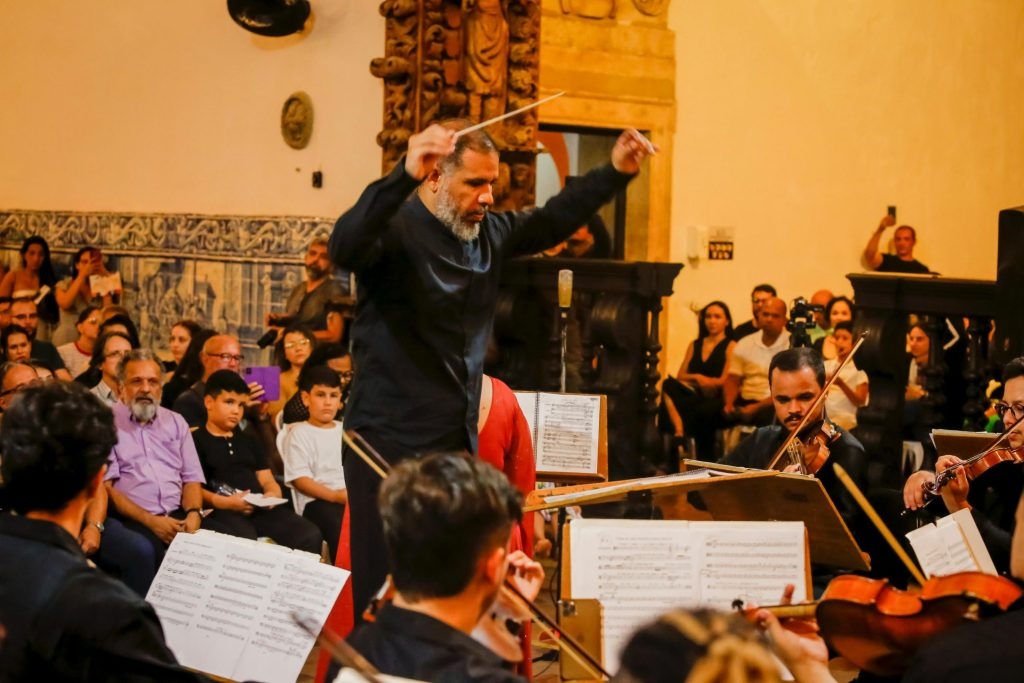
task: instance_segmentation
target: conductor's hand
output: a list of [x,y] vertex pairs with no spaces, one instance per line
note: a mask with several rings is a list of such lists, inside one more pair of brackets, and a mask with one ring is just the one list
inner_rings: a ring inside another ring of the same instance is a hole
[[509,579],[529,601],[533,601],[539,593],[544,579],[544,571],[540,563],[532,560],[521,549],[511,553],[508,558],[509,566]]
[[911,510],[916,510],[926,504],[922,485],[934,481],[935,474],[926,470],[919,470],[908,477],[904,485],[903,494],[905,507]]
[[419,181],[426,179],[434,169],[438,160],[454,151],[455,145],[455,131],[438,124],[434,124],[419,133],[411,136],[409,140],[405,164],[406,173],[411,177]]
[[[956,512],[962,509],[970,509],[967,499],[969,484],[964,467],[960,467],[955,470],[956,474],[955,478],[949,481],[941,490],[943,501],[950,513]],[[950,455],[943,455],[936,460],[936,474],[940,473],[962,462],[960,458]]]
[[617,171],[627,174],[635,174],[639,172],[641,162],[647,157],[655,154],[659,149],[635,129],[630,128],[626,130],[619,136],[611,153],[611,163]]

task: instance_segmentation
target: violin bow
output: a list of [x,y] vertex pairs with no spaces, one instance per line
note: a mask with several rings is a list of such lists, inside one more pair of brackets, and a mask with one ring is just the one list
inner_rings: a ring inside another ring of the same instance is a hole
[[887,526],[853,480],[839,463],[833,463],[833,469],[837,477],[843,484],[889,545],[919,585],[923,586],[926,581],[925,577],[900,545]]
[[811,416],[824,401],[830,388],[838,378],[840,373],[852,359],[866,339],[866,333],[862,333],[856,344],[844,360],[840,363],[832,377],[826,382],[818,396],[805,413],[798,425],[789,434],[768,464],[764,469],[773,470],[795,440],[799,437],[799,433],[804,429]]
[[343,639],[325,626],[319,633],[309,619],[296,612],[292,612],[291,617],[294,623],[316,639],[317,643],[336,661],[344,666],[355,670],[369,683],[382,683],[379,671],[356,650]]
[[[532,619],[544,633],[550,637],[581,665],[599,678],[611,679],[610,675],[592,655],[559,627],[531,601],[526,598],[519,589],[506,579],[503,589],[513,601],[521,604],[531,615]],[[370,467],[383,479],[391,468],[387,462],[373,446],[353,429],[343,430],[343,441]]]

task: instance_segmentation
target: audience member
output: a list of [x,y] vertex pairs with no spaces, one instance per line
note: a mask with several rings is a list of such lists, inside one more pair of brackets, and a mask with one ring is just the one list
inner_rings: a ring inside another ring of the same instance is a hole
[[207,424],[193,431],[193,438],[207,483],[202,493],[203,504],[218,511],[219,523],[226,533],[245,538],[269,537],[281,545],[319,554],[321,549],[321,533],[313,523],[295,514],[286,503],[272,507],[258,507],[245,500],[250,492],[258,492],[268,497],[281,498],[282,492],[269,467],[266,456],[259,441],[237,428],[249,398],[249,387],[237,373],[230,370],[219,370],[211,375],[205,383],[204,401],[208,417]]
[[188,426],[180,415],[159,406],[161,386],[161,370],[158,357],[149,349],[135,349],[121,360],[118,374],[121,380],[123,401],[112,406],[118,441],[112,452],[105,480],[115,511],[129,528],[143,534],[152,545],[158,558],[162,559],[167,545],[179,531],[194,532],[203,524],[214,530],[224,530],[218,524],[217,511],[212,512],[204,521],[202,507],[202,489],[205,479]]
[[853,301],[844,296],[831,298],[825,308],[824,313],[825,336],[814,342],[814,346],[826,360],[835,358],[837,353],[831,331],[837,323],[847,321],[852,323],[855,312]]
[[[698,338],[690,344],[676,377],[667,377],[662,384],[662,404],[659,416],[661,430],[677,439],[688,435],[694,439],[697,457],[710,462],[716,459],[714,440],[716,428],[721,425],[720,417],[724,408],[723,391],[735,346],[732,336],[732,323],[731,314],[725,302],[713,301],[702,308],[698,316]],[[678,471],[677,449],[671,448],[669,460],[669,471]]]
[[115,296],[121,293],[97,295],[91,291],[90,276],[105,276],[110,274],[103,265],[103,258],[100,249],[95,247],[84,247],[77,252],[72,261],[71,276],[57,283],[55,295],[60,311],[60,322],[52,338],[54,345],[62,345],[73,341],[76,336],[75,324],[82,309],[95,303],[98,298],[105,305],[112,304]]
[[[863,371],[857,369],[855,362],[851,358],[831,387],[825,402],[826,412],[830,420],[846,430],[853,430],[857,424],[857,410],[867,404],[869,393],[868,375]],[[835,374],[839,366],[852,352],[854,345],[852,321],[842,321],[835,324],[830,335],[834,342],[836,358],[824,361],[826,372],[829,378]]]
[[0,515],[0,623],[3,627],[3,655],[0,659],[0,681],[195,681],[201,678],[179,668],[163,637],[161,626],[151,606],[120,583],[91,568],[76,539],[91,501],[102,486],[108,456],[117,439],[110,411],[76,384],[53,382],[25,389],[9,410],[0,430],[3,458],[0,468],[8,500],[17,514]]
[[213,330],[202,328],[193,334],[187,348],[170,378],[164,386],[161,401],[163,407],[172,408],[177,397],[202,378],[205,372],[202,361],[202,350],[206,342],[217,334]]
[[[0,282],[0,297],[9,297],[13,300],[23,298],[37,300],[40,323],[37,335],[41,340],[49,340],[52,332],[58,323],[59,315],[54,292],[56,280],[51,260],[49,247],[45,239],[37,235],[33,235],[24,240],[19,251],[21,258],[20,269],[7,273]],[[41,292],[44,287],[48,290],[40,297]]]
[[[203,376],[189,388],[181,392],[173,404],[173,410],[181,415],[192,428],[206,425],[207,417],[203,398],[205,381],[212,373],[225,368],[239,373],[244,360],[240,343],[236,337],[219,333],[206,341],[200,354],[200,360],[203,366]],[[266,404],[258,401],[264,390],[254,382],[249,384],[251,394],[246,417],[249,420],[259,420],[266,410]]]
[[279,364],[281,369],[279,398],[268,403],[267,410],[272,420],[280,413],[286,404],[298,391],[298,379],[300,371],[316,347],[316,339],[313,332],[306,328],[290,326],[281,334],[281,340],[278,344],[278,356],[281,360]]
[[790,335],[786,329],[787,309],[785,302],[777,298],[771,298],[762,304],[758,313],[759,333],[749,335],[739,340],[734,348],[723,390],[724,395],[723,414],[728,421],[751,425],[768,425],[774,416],[770,391],[769,366],[775,355],[789,347]]
[[509,553],[508,546],[513,523],[521,517],[521,497],[500,472],[486,463],[460,455],[446,454],[406,460],[395,467],[380,489],[379,501],[384,531],[384,540],[396,594],[394,600],[379,611],[375,622],[362,624],[349,639],[351,645],[382,673],[430,681],[525,682],[506,668],[503,660],[469,635],[483,616],[490,610],[508,577],[529,600],[538,594],[545,572],[522,552]]
[[192,339],[203,329],[197,322],[190,320],[180,320],[172,326],[169,339],[169,349],[172,360],[162,363],[168,380],[180,364],[187,350]]
[[810,298],[808,303],[812,306],[821,307],[821,311],[815,310],[813,315],[815,326],[807,330],[809,338],[812,344],[827,335],[829,326],[827,320],[825,309],[834,296],[832,292],[826,289],[822,289],[815,292]]
[[312,330],[316,339],[325,342],[340,342],[343,334],[343,319],[339,318],[332,319],[333,326],[329,326],[325,307],[330,300],[344,297],[344,292],[340,284],[332,276],[333,269],[328,252],[326,237],[317,237],[310,243],[305,256],[306,281],[297,285],[288,296],[284,314],[267,313],[267,324],[278,331],[279,338],[283,327],[288,326],[301,326]]
[[6,327],[0,334],[0,351],[6,361],[28,362],[31,358],[31,351],[32,347],[30,333],[24,328],[17,324],[13,324]]
[[894,216],[888,214],[881,219],[878,226],[869,239],[864,251],[864,258],[868,267],[879,272],[919,274],[926,274],[931,271],[926,265],[916,260],[913,255],[913,251],[916,244],[916,232],[914,228],[908,225],[902,225],[896,228],[893,239],[895,254],[881,253],[879,249],[881,237],[887,228],[895,225],[896,221]]
[[316,525],[329,545],[332,563],[336,556],[343,516],[348,499],[342,464],[342,424],[334,420],[341,398],[341,382],[336,372],[325,366],[317,366],[304,373],[299,388],[301,397],[309,412],[309,418],[304,422],[291,425],[285,435],[281,455],[284,465],[284,480],[293,490],[297,511]]
[[[318,346],[303,365],[303,369],[300,373],[298,383],[302,384],[302,375],[311,368],[326,366],[338,373],[342,389],[341,403],[334,419],[341,420],[343,416],[349,390],[353,377],[352,359],[347,348],[340,344],[333,344],[329,343]],[[283,424],[291,424],[307,420],[309,416],[308,409],[302,400],[301,394],[297,392],[285,405],[282,412]]]
[[121,361],[134,348],[128,336],[122,332],[113,331],[101,334],[94,347],[89,369],[78,376],[77,381],[87,387],[108,406],[112,406],[118,402],[121,388],[118,374]]
[[10,311],[12,303],[12,299],[9,297],[0,297],[0,332],[11,323],[10,315]]
[[88,306],[79,314],[76,326],[78,338],[74,341],[56,348],[62,360],[72,377],[76,377],[89,367],[92,356],[93,349],[100,333],[99,318],[99,308],[95,306]]
[[921,383],[923,369],[927,366],[930,353],[930,339],[922,324],[915,324],[910,327],[907,336],[907,351],[911,358],[908,374],[908,378],[905,393],[905,400],[908,402],[920,400],[926,393]]
[[6,411],[17,392],[32,383],[39,382],[38,374],[31,364],[25,361],[16,361],[6,360],[0,367],[0,413]]
[[31,356],[37,363],[46,367],[57,377],[62,380],[70,381],[71,377],[53,343],[35,338],[39,320],[36,303],[30,299],[17,299],[12,302],[11,311],[11,323],[23,328],[28,332],[31,339]]
[[771,285],[766,283],[758,285],[753,289],[751,294],[752,314],[752,319],[739,325],[734,329],[733,338],[737,342],[759,330],[759,312],[764,304],[771,299],[777,297],[776,289]]
[[127,335],[132,342],[134,348],[139,348],[141,345],[141,338],[136,325],[129,315],[120,311],[124,310],[123,307],[116,306],[117,312],[111,313],[111,307],[105,307],[101,310],[100,317],[100,333],[107,331],[118,331]]

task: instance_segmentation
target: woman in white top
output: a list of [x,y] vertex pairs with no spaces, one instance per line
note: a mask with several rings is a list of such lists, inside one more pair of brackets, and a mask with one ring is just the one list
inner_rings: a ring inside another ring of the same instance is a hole
[[[857,409],[866,405],[868,401],[869,390],[868,377],[864,371],[858,369],[852,359],[845,367],[831,387],[825,403],[827,414],[830,420],[846,430],[850,430],[857,426]],[[852,351],[854,345],[852,321],[843,321],[835,324],[831,335],[837,352],[837,358],[824,361],[826,372],[830,378]]]
[[74,341],[56,348],[71,376],[76,377],[87,369],[91,360],[94,346],[99,335],[100,325],[100,309],[96,306],[87,306],[80,314],[75,327],[80,336]]

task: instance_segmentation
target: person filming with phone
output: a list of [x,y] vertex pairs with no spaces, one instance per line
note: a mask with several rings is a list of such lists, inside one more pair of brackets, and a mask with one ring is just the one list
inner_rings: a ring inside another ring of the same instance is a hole
[[864,259],[869,268],[878,272],[892,273],[929,274],[931,271],[929,267],[914,258],[913,251],[916,244],[916,232],[914,228],[908,225],[902,225],[896,228],[893,238],[893,244],[896,254],[880,253],[879,249],[881,238],[886,229],[896,225],[896,207],[890,206],[888,212],[882,219],[870,238],[864,250]]

